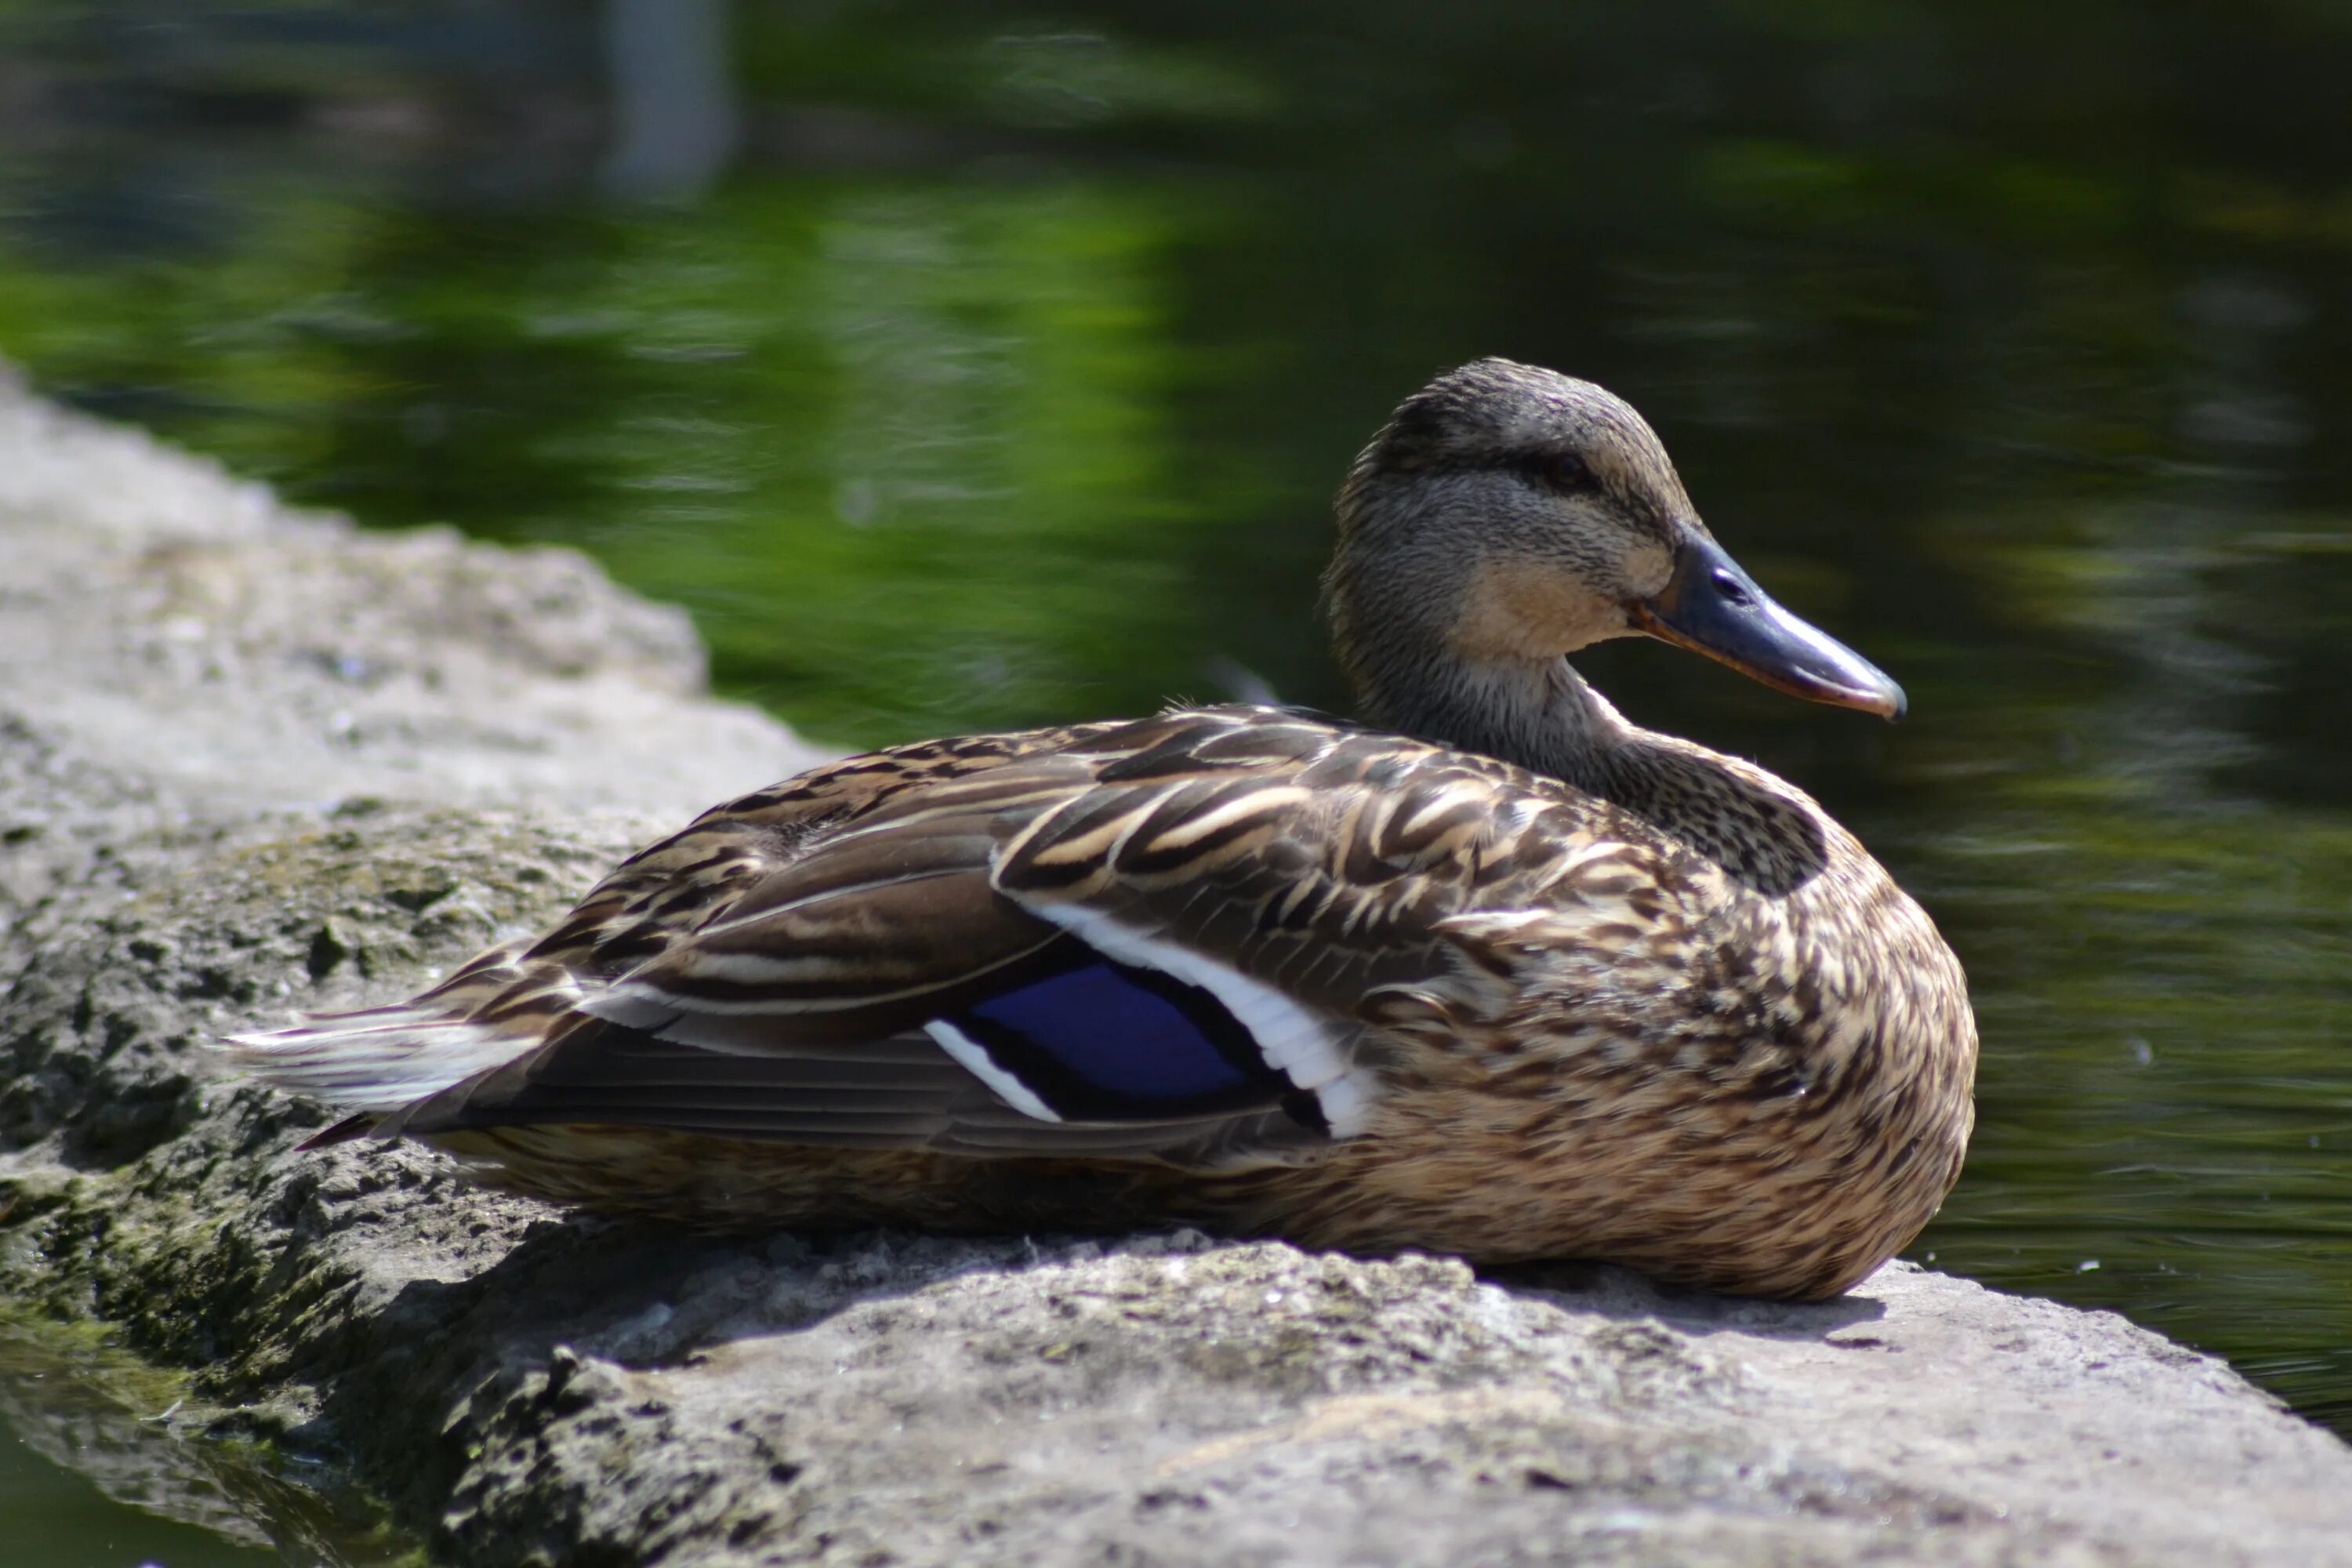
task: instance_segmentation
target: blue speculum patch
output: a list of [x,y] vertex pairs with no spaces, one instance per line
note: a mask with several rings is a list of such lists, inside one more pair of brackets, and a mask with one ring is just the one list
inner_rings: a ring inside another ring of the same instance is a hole
[[1212,1114],[1276,1102],[1295,1089],[1286,1077],[1265,1062],[1253,1036],[1210,992],[1155,971],[1097,959],[979,1002],[953,1015],[950,1020],[1055,1112],[1067,1120],[1133,1120]]

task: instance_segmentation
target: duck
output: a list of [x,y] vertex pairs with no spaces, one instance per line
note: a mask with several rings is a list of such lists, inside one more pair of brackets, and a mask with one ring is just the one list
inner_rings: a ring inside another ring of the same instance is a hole
[[622,862],[548,931],[493,947],[412,999],[231,1038],[244,1069],[347,1112],[305,1148],[365,1138],[421,1140],[486,1184],[594,1211],[719,1230],[1126,1231],[1174,1225],[1369,1255],[1436,1251],[1487,1267],[1554,1260],[1627,1266],[1669,1286],[1794,1300],[1838,1295],[1911,1242],[1958,1180],[1972,1123],[1977,1035],[1961,966],[1926,913],[1819,803],[1759,766],[1629,721],[1568,660],[1603,639],[1643,636],[1695,651],[1796,698],[1893,720],[1906,704],[1893,679],[1770,598],[1704,526],[1658,437],[1631,405],[1592,383],[1499,358],[1445,372],[1402,401],[1347,472],[1324,595],[1335,648],[1359,700],[1353,720],[1268,705],[1182,706],[1148,717],[919,742],[834,762],[726,803]]

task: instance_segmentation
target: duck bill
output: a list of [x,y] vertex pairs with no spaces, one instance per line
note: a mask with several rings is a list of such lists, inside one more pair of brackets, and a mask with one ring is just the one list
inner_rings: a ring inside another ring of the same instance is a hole
[[1871,712],[1891,721],[1901,716],[1907,703],[1901,687],[1866,659],[1778,605],[1712,538],[1692,537],[1682,545],[1672,577],[1658,595],[1633,606],[1632,622],[1639,631],[1716,659],[1775,689],[1812,701]]

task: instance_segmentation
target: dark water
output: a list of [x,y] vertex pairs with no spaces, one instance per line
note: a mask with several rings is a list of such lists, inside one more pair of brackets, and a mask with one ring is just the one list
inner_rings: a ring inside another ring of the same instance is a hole
[[313,1466],[189,1434],[170,1379],[94,1343],[86,1333],[32,1322],[0,1302],[0,1535],[8,1563],[62,1568],[262,1568],[276,1563],[300,1568],[395,1568],[414,1562],[408,1544],[380,1526],[374,1507]]
[[1714,529],[1769,586],[1897,674],[1914,702],[1901,728],[1792,704],[1661,647],[1614,646],[1580,662],[1634,718],[1760,759],[1821,795],[1931,907],[1969,966],[1985,1039],[1979,1133],[1966,1180],[1916,1254],[1992,1283],[2119,1310],[2231,1359],[2315,1418],[2352,1431],[2352,15],[2336,6],[1732,0],[1694,6],[1358,4],[1341,31],[1307,0],[1063,7],[1011,25],[949,3],[738,5],[697,73],[692,3],[666,6],[669,38],[625,38],[628,5],[218,5],[158,1],[0,10],[0,346],[49,392],[152,427],[364,521],[584,546],[635,587],[694,608],[723,685],[842,743],[1145,710],[1175,694],[1341,701],[1311,611],[1331,489],[1394,398],[1451,362],[1499,352],[1603,380],[1651,415]]

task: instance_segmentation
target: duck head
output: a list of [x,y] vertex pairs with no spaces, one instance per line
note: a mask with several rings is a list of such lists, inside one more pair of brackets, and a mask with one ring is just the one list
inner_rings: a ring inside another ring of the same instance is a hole
[[1702,653],[1790,695],[1895,719],[1906,705],[1900,687],[1868,661],[1775,603],[1708,533],[1656,436],[1633,407],[1599,386],[1543,369],[1487,358],[1444,374],[1407,399],[1356,461],[1338,504],[1339,540],[1326,583],[1337,646],[1370,721],[1572,776],[1562,745],[1605,743],[1616,716],[1578,682],[1562,656],[1611,637],[1644,635]]

